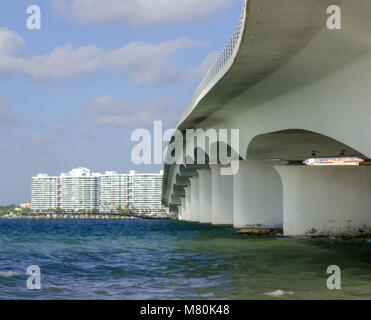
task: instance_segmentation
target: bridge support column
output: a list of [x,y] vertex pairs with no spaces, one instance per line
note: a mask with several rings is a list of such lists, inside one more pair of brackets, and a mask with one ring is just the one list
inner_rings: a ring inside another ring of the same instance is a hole
[[181,221],[185,220],[185,206],[186,200],[185,198],[181,198],[181,204],[182,205],[178,206],[178,220],[182,220]]
[[285,166],[287,167],[275,167],[281,176],[283,184],[284,224],[284,234],[288,236],[304,235],[317,236],[328,236],[357,235],[370,232],[371,224],[371,167],[363,166]]
[[259,232],[265,232],[269,233],[273,230],[282,229],[283,221],[283,205],[282,184],[280,176],[273,166],[269,162],[250,159],[246,161],[239,161],[239,171],[233,178],[233,219],[235,228],[244,229],[240,232],[252,233]]
[[220,173],[220,165],[211,165],[211,180],[212,192],[211,196],[212,200],[212,220],[212,224],[219,225],[233,225],[233,176],[227,176],[229,175],[222,176]]
[[199,178],[199,222],[204,223],[211,223],[212,221],[211,194],[212,193],[211,186],[211,169],[202,169],[198,170]]
[[185,188],[185,202],[184,219],[186,221],[191,221],[191,186],[189,186]]
[[196,176],[192,178],[190,178],[191,186],[191,221],[196,222],[200,221],[199,220],[199,178]]

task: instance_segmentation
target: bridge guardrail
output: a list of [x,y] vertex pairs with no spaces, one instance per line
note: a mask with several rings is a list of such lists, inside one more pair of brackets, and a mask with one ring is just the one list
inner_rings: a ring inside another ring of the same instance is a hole
[[[195,91],[186,109],[185,113],[189,113],[192,111],[204,94],[206,94],[212,83],[219,78],[226,72],[225,67],[230,63],[231,63],[237,52],[242,39],[243,34],[246,15],[247,4],[248,0],[243,0],[242,12],[234,34],[228,42],[224,49],[210,68],[206,75],[205,75],[197,89]],[[183,114],[182,117],[181,122],[185,119],[188,114]]]

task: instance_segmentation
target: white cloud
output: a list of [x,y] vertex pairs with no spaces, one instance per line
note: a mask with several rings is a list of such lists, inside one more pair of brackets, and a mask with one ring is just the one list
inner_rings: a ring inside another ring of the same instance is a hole
[[149,44],[141,42],[134,42],[107,53],[106,58],[106,62],[116,70],[129,75],[134,83],[141,84],[157,85],[158,84],[170,83],[180,77],[178,67],[173,63],[169,61],[169,57],[179,50],[190,48],[198,44],[198,42],[183,37],[172,41],[168,41],[157,44]]
[[52,129],[53,132],[57,134],[62,134],[66,132],[66,126],[64,124],[58,123],[60,124],[55,125]]
[[96,128],[80,127],[72,131],[73,134],[84,138],[95,140],[100,137],[100,132]]
[[[100,137],[100,133],[98,129],[94,127],[92,128],[84,126],[76,126],[74,122],[66,124],[64,123],[59,123],[55,125],[52,129],[52,132],[57,136],[65,136],[70,138],[74,138],[77,137],[90,139],[94,140]],[[80,125],[81,120],[79,120],[77,125]]]
[[50,139],[45,135],[44,134],[39,132],[33,135],[26,141],[26,145],[31,148],[40,148],[40,149],[44,148],[50,143]]
[[15,118],[15,116],[11,111],[4,107],[0,106],[0,125],[5,124],[9,124],[10,122],[14,122]]
[[94,46],[83,46],[75,49],[70,45],[66,45],[56,49],[48,54],[40,56],[34,56],[28,59],[26,58],[18,58],[18,69],[31,77],[34,81],[57,80],[66,80],[90,74],[94,72],[102,66],[102,59],[104,56],[104,51]]
[[219,10],[229,7],[235,0],[143,0],[75,0],[71,1],[61,0],[54,0],[56,11],[61,14],[71,16],[78,21],[84,23],[103,23],[120,21],[124,21],[134,25],[147,25],[173,23],[200,20],[214,13]]
[[155,120],[162,120],[165,125],[173,125],[179,114],[179,109],[173,105],[174,103],[171,98],[165,98],[153,99],[141,104],[129,102],[130,101],[115,98],[111,96],[102,96],[93,101],[88,107],[87,110],[95,119],[95,123],[101,126],[108,126],[130,128],[152,127]]
[[206,75],[211,66],[216,60],[219,54],[219,52],[218,51],[214,51],[207,55],[201,64],[198,66],[189,70],[187,73],[188,78],[191,80],[195,79],[199,79]]
[[19,115],[4,104],[6,104],[6,99],[0,97],[0,125],[7,125],[12,124],[18,121],[19,119]]
[[173,82],[177,79],[181,81],[182,77],[181,72],[176,64],[170,61],[171,56],[180,50],[190,48],[199,44],[198,42],[184,37],[175,40],[162,42],[157,44],[151,44],[140,42],[134,42],[113,50],[107,51],[93,45],[74,48],[72,45],[68,44],[44,55],[33,56],[28,58],[20,56],[19,52],[24,43],[23,39],[15,33],[3,28],[0,31],[0,76],[6,76],[18,72],[28,75],[35,81],[60,80],[67,80],[92,74],[103,68],[108,68],[123,74],[131,79],[134,83],[142,85],[159,85]]
[[17,60],[15,58],[23,47],[24,45],[24,41],[22,37],[11,31],[6,28],[0,28],[0,76],[11,74],[13,72],[17,69]]
[[18,54],[20,50],[24,47],[24,42],[23,38],[14,32],[11,31],[6,28],[2,27],[4,28],[0,28],[0,52],[6,55],[9,55]]

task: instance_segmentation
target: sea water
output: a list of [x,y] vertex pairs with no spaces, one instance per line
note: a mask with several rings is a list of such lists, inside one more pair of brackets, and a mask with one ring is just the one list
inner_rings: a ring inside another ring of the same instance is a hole
[[[0,299],[285,299],[371,299],[371,242],[367,240],[350,240],[271,237],[250,237],[238,235],[233,228],[167,220],[12,220],[0,219]],[[327,286],[327,268],[332,265],[340,266],[341,273],[341,290],[329,290]],[[40,268],[41,290],[30,290],[27,286],[27,268],[33,264]]]

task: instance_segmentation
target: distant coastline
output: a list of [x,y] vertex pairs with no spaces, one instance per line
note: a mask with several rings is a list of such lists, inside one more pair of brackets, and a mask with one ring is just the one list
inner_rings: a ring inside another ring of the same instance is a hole
[[175,217],[170,216],[164,212],[155,212],[147,211],[139,213],[134,211],[126,210],[120,210],[105,212],[91,212],[79,211],[71,212],[73,211],[53,210],[47,210],[43,212],[33,210],[29,208],[23,208],[18,206],[14,205],[0,206],[0,218],[7,219],[140,219],[144,220],[149,219],[171,219]]
[[148,220],[169,220],[173,217],[165,216],[157,216],[143,215],[131,213],[130,214],[114,213],[109,213],[105,214],[99,213],[87,213],[83,214],[79,213],[65,213],[61,214],[51,213],[41,213],[19,214],[14,214],[11,213],[0,216],[0,219],[36,219],[49,220],[72,219],[124,219],[129,220],[127,219]]

